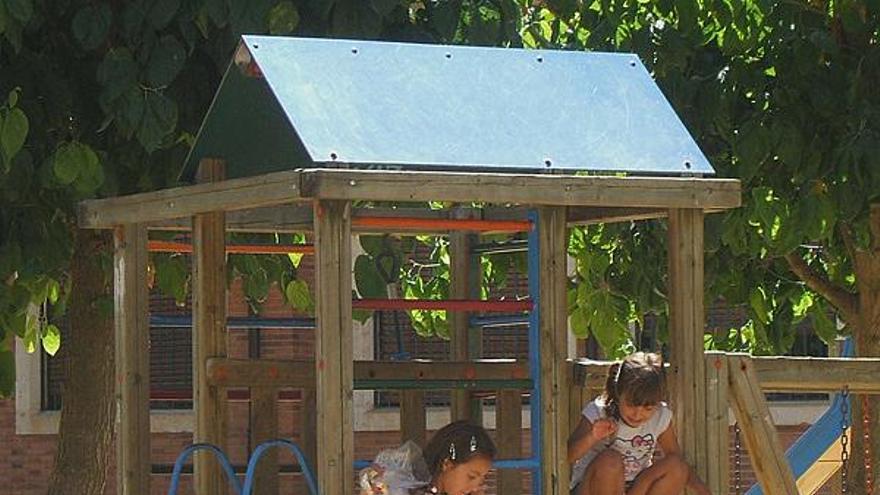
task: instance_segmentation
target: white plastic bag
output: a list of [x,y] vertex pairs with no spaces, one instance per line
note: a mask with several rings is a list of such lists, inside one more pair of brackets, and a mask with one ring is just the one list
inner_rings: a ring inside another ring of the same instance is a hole
[[359,472],[360,495],[409,495],[410,490],[426,486],[429,479],[429,474],[420,449],[415,443],[408,441],[398,447],[381,451],[370,466]]

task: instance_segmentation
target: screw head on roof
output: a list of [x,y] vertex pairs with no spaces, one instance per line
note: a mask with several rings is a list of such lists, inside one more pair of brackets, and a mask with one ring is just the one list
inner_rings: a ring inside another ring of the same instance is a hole
[[544,163],[546,167],[551,167],[552,165],[552,161],[548,158],[544,160]]
[[686,160],[684,163],[684,165],[686,169],[690,169],[692,165],[690,161]]
[[445,54],[445,58],[450,59],[452,58],[452,54],[450,52],[446,52]]
[[351,49],[351,53],[353,54],[357,54],[358,52],[358,48],[355,47]]
[[630,61],[629,64],[631,67],[636,67],[636,65],[637,65],[635,61]]
[[536,60],[538,63],[542,63],[544,59],[543,58],[542,56],[538,56],[536,59]]
[[338,156],[335,152],[331,152],[330,155],[331,160],[335,160],[339,157]]

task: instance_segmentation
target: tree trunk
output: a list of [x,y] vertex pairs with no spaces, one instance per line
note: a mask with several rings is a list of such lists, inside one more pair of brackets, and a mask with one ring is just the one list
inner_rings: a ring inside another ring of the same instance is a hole
[[102,495],[105,490],[109,465],[115,451],[112,442],[115,405],[114,396],[114,348],[113,317],[98,303],[109,296],[110,280],[101,263],[101,258],[110,254],[111,238],[108,232],[79,230],[75,234],[75,249],[71,266],[72,288],[68,309],[68,331],[63,336],[66,355],[62,393],[62,406],[58,440],[58,448],[48,490],[49,495],[63,494]]
[[[854,330],[857,357],[880,357],[880,205],[872,205],[870,217],[871,222],[872,244],[868,250],[857,250],[854,256],[854,265],[858,292],[859,308],[858,321]],[[877,456],[880,451],[880,400],[874,397],[869,397],[867,437],[864,426],[865,420],[863,405],[863,397],[853,397],[853,438],[850,471],[854,475],[851,484],[855,493],[865,493],[869,495],[880,493],[877,486],[878,475]],[[866,474],[866,453],[870,453],[869,461],[875,482],[873,493],[868,493],[865,482]],[[866,438],[868,441],[869,451],[864,450]]]

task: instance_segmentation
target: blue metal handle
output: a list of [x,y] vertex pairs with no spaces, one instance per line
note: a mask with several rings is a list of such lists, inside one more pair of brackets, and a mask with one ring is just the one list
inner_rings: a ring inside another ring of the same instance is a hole
[[241,486],[235,474],[231,463],[229,459],[223,451],[215,445],[207,443],[197,443],[189,446],[182,451],[175,462],[172,474],[171,483],[169,488],[168,495],[176,495],[184,464],[189,457],[197,450],[206,450],[211,452],[216,456],[218,461],[225,472],[231,483],[236,494],[240,495],[242,492]]
[[249,460],[242,495],[250,495],[253,489],[254,479],[254,471],[259,460],[268,449],[276,446],[285,447],[292,452],[300,466],[311,495],[320,495],[314,476],[309,466],[301,449],[293,442],[281,439],[264,441],[256,447]]

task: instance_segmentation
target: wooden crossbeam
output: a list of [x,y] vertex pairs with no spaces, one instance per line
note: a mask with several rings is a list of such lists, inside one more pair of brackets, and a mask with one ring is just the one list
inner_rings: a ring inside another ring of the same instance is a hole
[[828,392],[839,391],[847,385],[852,393],[880,394],[880,358],[824,358],[802,357],[752,357],[753,363],[763,391],[807,391]]
[[322,199],[396,201],[434,201],[506,203],[557,206],[579,205],[584,206],[679,208],[733,208],[740,205],[741,188],[739,180],[727,179],[589,176],[563,176],[487,173],[441,172],[399,172],[356,170],[316,169],[303,171],[301,194]]
[[[396,380],[409,379],[417,381],[448,380],[517,380],[528,379],[528,363],[511,360],[463,361],[462,362],[448,361],[439,362],[427,361],[404,361],[400,362],[354,361],[354,380]],[[262,387],[315,388],[315,363],[311,360],[254,360],[219,358],[207,360],[207,379],[211,385],[227,387]]]
[[758,381],[753,362],[749,356],[742,354],[729,354],[727,357],[731,404],[742,433],[742,437],[747,448],[756,477],[765,493],[776,494],[793,494],[798,493],[792,470],[788,464],[768,407]]

